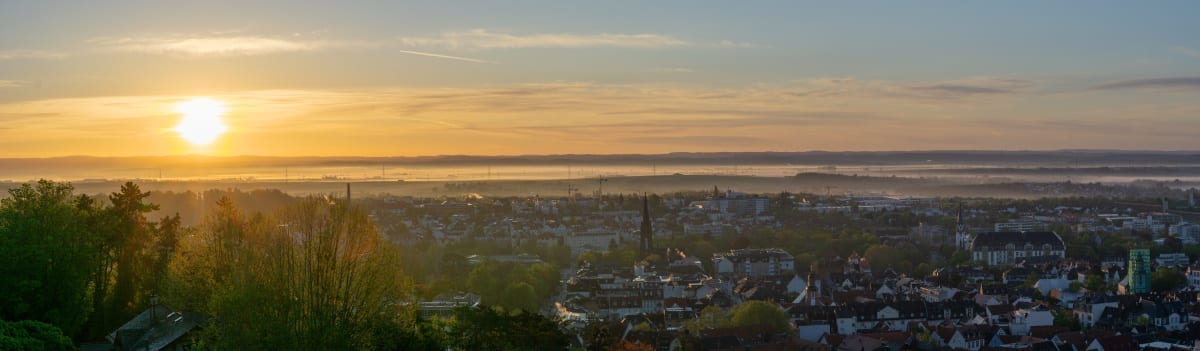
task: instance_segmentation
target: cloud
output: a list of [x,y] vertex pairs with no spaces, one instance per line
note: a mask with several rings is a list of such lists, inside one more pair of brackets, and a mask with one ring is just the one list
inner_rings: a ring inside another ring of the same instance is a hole
[[1034,86],[1033,82],[1026,80],[989,77],[932,82],[905,82],[870,80],[861,80],[854,78],[821,78],[803,82],[801,89],[789,92],[785,95],[796,98],[839,98],[844,97],[883,98],[925,103],[930,102],[950,102],[980,98],[1012,95],[1027,92]]
[[552,33],[528,34],[523,35],[492,32],[482,28],[463,32],[446,32],[436,36],[420,37],[404,37],[399,39],[403,45],[424,47],[433,46],[454,49],[501,49],[524,48],[573,48],[596,47],[651,48],[674,47],[691,45],[691,43],[671,36],[658,34],[612,34],[608,33],[592,34]]
[[[270,155],[491,154],[705,151],[727,151],[775,149],[900,149],[995,148],[1066,148],[1101,147],[1116,137],[1153,148],[1196,144],[1182,132],[1199,128],[1198,107],[1188,101],[1147,103],[1115,109],[1087,96],[1056,96],[1037,110],[1040,94],[1027,94],[1036,86],[1031,82],[997,77],[921,82],[826,78],[792,83],[731,86],[557,82],[480,87],[444,88],[417,87],[322,90],[266,90],[213,93],[209,97],[228,103],[229,152]],[[38,155],[174,152],[167,147],[177,139],[170,131],[177,119],[169,107],[189,96],[135,96],[40,100],[0,104],[0,118],[14,129],[5,133],[6,141]],[[1148,125],[1130,135],[1128,125]],[[100,147],[80,149],[80,139]],[[160,148],[146,148],[146,142],[159,142]]]
[[729,40],[722,40],[714,44],[718,47],[735,48],[750,48],[757,47],[759,46],[751,43],[737,42]]
[[24,86],[29,82],[17,80],[0,80],[0,88],[15,88]]
[[912,87],[913,90],[920,91],[929,92],[937,94],[966,95],[979,95],[1002,94],[1006,94],[1014,92],[1014,90],[1006,87],[978,86],[947,83],[942,83],[925,86],[918,86]]
[[1200,50],[1197,50],[1185,47],[1179,46],[1175,46],[1170,48],[1171,50],[1181,54],[1195,58],[1200,58]]
[[[340,48],[368,48],[385,46],[384,43],[365,41],[327,40],[315,40],[258,36],[234,35],[227,33],[218,33],[210,35],[195,35],[189,36],[177,35],[153,37],[97,38],[88,41],[94,44],[111,50],[152,54],[197,57],[220,57],[265,55],[283,53],[306,52]],[[475,63],[495,63],[495,62],[459,56],[447,55],[423,51],[405,50],[397,50],[397,53]]]
[[407,54],[414,55],[438,58],[461,61],[468,62],[478,63],[495,64],[496,62],[484,60],[455,56],[446,55],[433,53],[416,51],[406,50],[398,50],[398,52]]
[[1111,90],[1134,89],[1195,89],[1200,90],[1200,76],[1194,77],[1173,77],[1133,79],[1117,81],[1102,84],[1091,87],[1089,90]]
[[692,136],[660,136],[620,138],[618,142],[642,144],[687,145],[715,145],[728,147],[732,147],[752,145],[770,145],[770,140],[764,138],[748,136],[699,135]]
[[62,53],[39,50],[17,49],[10,50],[0,50],[0,60],[34,59],[60,59],[66,57],[66,55]]
[[302,40],[257,36],[164,36],[157,37],[96,38],[88,41],[111,50],[171,55],[198,56],[248,56],[290,52],[313,51],[324,48],[356,45],[355,43],[314,40]]
[[693,73],[697,71],[689,68],[682,67],[657,67],[649,69],[651,72],[662,73]]

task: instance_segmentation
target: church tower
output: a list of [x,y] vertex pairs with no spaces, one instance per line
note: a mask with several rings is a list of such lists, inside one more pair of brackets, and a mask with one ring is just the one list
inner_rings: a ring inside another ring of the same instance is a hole
[[967,226],[963,219],[963,215],[962,204],[960,203],[957,210],[956,221],[955,241],[957,250],[968,250],[971,243],[971,239],[967,231]]
[[810,272],[807,277],[807,286],[804,293],[805,295],[805,303],[811,306],[816,306],[820,304],[819,298],[820,296],[819,288],[817,286],[816,277],[813,272]]
[[643,215],[640,232],[640,249],[642,254],[645,255],[653,252],[652,236],[653,237],[652,225],[649,212],[648,203],[648,196],[644,195],[643,198],[643,208],[642,215]]

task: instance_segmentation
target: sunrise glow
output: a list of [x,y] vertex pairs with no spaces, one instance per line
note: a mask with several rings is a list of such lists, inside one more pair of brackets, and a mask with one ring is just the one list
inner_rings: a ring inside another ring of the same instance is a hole
[[174,111],[184,116],[174,129],[181,137],[193,145],[200,146],[206,146],[211,144],[229,129],[220,118],[226,111],[222,103],[209,98],[195,98],[176,105]]

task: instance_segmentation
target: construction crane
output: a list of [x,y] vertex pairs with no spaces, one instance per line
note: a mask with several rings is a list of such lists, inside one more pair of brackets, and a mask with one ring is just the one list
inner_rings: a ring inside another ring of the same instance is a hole
[[831,198],[831,189],[834,188],[839,188],[836,186],[826,186],[827,193],[827,197],[830,198]]
[[598,183],[597,198],[599,198],[603,196],[603,183],[607,182],[609,180],[608,179],[602,176],[598,178]]

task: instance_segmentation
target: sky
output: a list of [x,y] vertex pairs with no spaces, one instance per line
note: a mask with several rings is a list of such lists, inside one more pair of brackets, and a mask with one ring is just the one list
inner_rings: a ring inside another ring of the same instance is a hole
[[[0,157],[185,155],[366,156],[662,153],[667,152],[857,150],[1038,150],[1067,149],[1200,150],[1200,1],[1055,1],[435,1],[102,1],[8,0],[0,2]],[[223,104],[225,132],[209,145],[197,145],[180,136],[178,104],[203,96]]]

